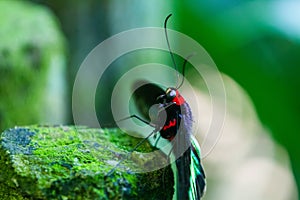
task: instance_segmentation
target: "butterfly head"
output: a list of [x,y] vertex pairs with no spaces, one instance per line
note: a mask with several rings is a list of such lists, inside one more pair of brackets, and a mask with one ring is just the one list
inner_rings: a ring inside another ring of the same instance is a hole
[[184,99],[180,94],[176,88],[170,87],[166,89],[165,94],[160,95],[157,99],[160,103],[170,103],[172,102],[176,104],[176,105],[180,105],[184,103],[185,101]]

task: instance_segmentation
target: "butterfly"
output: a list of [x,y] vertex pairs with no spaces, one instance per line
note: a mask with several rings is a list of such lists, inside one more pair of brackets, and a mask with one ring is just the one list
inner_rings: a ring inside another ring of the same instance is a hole
[[[177,192],[177,199],[184,200],[197,200],[202,198],[206,188],[206,176],[201,162],[200,147],[197,141],[192,134],[192,128],[193,124],[192,111],[189,105],[179,91],[179,89],[183,84],[183,78],[181,82],[177,87],[169,87],[164,90],[155,84],[143,81],[138,81],[134,84],[142,85],[135,90],[133,94],[133,98],[136,105],[143,117],[139,117],[138,115],[132,115],[123,119],[135,118],[153,127],[154,129],[147,137],[138,144],[136,146],[131,152],[138,148],[144,141],[153,135],[159,133],[158,141],[161,137],[169,141],[173,145],[168,155],[169,158],[171,153],[176,157],[177,179],[178,181],[176,190]],[[165,20],[164,26],[167,43],[172,60],[176,68],[174,56],[171,50],[168,38],[166,25],[171,13]],[[186,64],[191,56],[186,57],[183,66],[183,76]],[[113,170],[112,171],[119,165],[117,164]],[[151,111],[149,116],[149,111]]]
[[[203,196],[206,186],[206,176],[201,162],[200,147],[196,139],[192,135],[192,128],[193,122],[191,109],[189,105],[179,92],[177,88],[170,87],[165,90],[154,84],[150,83],[135,83],[138,84],[144,84],[133,93],[134,100],[142,115],[146,119],[145,121],[152,119],[150,125],[154,127],[156,132],[157,130],[160,136],[172,143],[172,148],[170,152],[174,154],[177,159],[176,164],[178,180],[177,189],[177,199],[189,199],[194,200],[199,199]],[[152,109],[154,104],[156,107],[151,114],[152,116],[147,115],[146,110]],[[133,115],[129,117],[141,118],[139,116]]]

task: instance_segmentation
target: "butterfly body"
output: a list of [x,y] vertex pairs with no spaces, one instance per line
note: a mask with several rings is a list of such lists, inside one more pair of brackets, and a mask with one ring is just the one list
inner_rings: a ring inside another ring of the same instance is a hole
[[[176,135],[177,131],[180,126],[182,115],[182,111],[181,107],[184,108],[186,103],[184,99],[175,88],[168,88],[165,92],[165,94],[163,94],[157,97],[158,104],[159,110],[155,119],[155,122],[156,126],[161,126],[157,128],[161,129],[160,130],[160,135],[165,139],[169,139],[167,140],[172,141]],[[183,112],[185,113],[186,108]]]
[[192,113],[190,107],[183,97],[180,94],[176,88],[167,88],[165,92],[157,97],[157,102],[158,110],[154,119],[154,125],[159,131],[162,138],[169,140],[172,144],[172,152],[175,156],[177,158],[176,163],[178,179],[177,190],[177,199],[200,199],[203,195],[206,185],[205,178],[205,174],[201,164],[200,153],[200,148],[197,141],[192,136]]

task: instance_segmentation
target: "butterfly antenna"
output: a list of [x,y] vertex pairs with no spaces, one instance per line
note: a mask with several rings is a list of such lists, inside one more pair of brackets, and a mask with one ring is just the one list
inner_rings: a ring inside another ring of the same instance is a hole
[[178,68],[177,68],[174,56],[174,54],[172,53],[169,41],[167,30],[167,23],[168,19],[173,15],[171,14],[169,14],[166,18],[164,24],[165,35],[167,43],[168,49],[169,49],[169,53],[170,53],[173,64],[176,71],[177,83],[178,85],[179,79],[179,75]]
[[193,53],[191,54],[185,58],[182,69],[182,78],[181,83],[175,88],[178,89],[182,86],[184,82],[185,70],[186,65],[189,59],[195,55],[197,54],[195,53]]

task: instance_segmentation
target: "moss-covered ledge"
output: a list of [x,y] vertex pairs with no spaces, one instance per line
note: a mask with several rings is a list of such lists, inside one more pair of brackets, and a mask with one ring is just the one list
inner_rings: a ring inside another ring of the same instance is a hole
[[26,127],[18,127],[4,131],[1,135],[0,148],[0,199],[172,199],[174,188],[173,174],[170,167],[145,173],[135,173],[136,169],[146,169],[158,163],[165,162],[165,156],[161,153],[155,155],[155,159],[150,157],[144,158],[142,152],[151,152],[155,149],[148,144],[150,143],[144,143],[137,151],[132,154],[131,159],[127,159],[109,176],[105,176],[122,157],[140,141],[117,129],[90,129],[83,127],[61,126],[52,127],[44,126],[30,126]]

